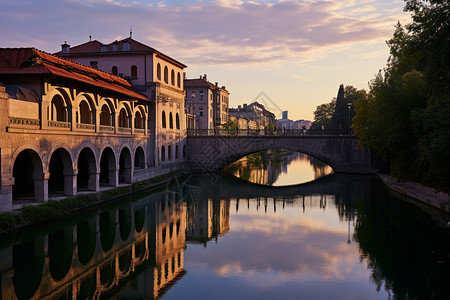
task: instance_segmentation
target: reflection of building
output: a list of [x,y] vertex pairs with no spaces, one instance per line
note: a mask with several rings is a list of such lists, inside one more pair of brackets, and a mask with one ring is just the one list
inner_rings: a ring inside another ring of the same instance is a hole
[[129,37],[125,39],[107,44],[103,44],[96,40],[72,47],[65,43],[56,55],[61,56],[124,78],[130,82],[134,89],[146,95],[150,99],[157,103],[150,108],[148,121],[151,132],[151,142],[156,142],[150,153],[150,162],[157,165],[178,162],[183,159],[185,142],[184,135],[186,124],[183,82],[182,76],[185,65],[162,53]]
[[206,200],[191,202],[188,211],[188,221],[186,233],[186,237],[187,241],[201,243],[205,244],[213,238],[217,239],[221,235],[225,233],[229,230],[229,201],[225,200],[214,200],[210,198]]
[[206,74],[197,79],[184,79],[184,87],[186,91],[186,110],[187,112],[196,116],[196,128],[203,129],[213,129],[222,124],[227,123],[229,99],[229,93],[226,89],[225,86],[219,87],[218,83],[213,84],[207,80]]
[[263,129],[267,128],[271,126],[275,126],[275,115],[271,112],[266,109],[263,105],[257,102],[254,102],[248,105],[244,103],[242,108],[239,104],[238,108],[229,108],[229,115],[237,118],[238,119],[243,119],[247,121],[246,127],[244,128],[240,127],[242,123],[238,122],[239,129]]

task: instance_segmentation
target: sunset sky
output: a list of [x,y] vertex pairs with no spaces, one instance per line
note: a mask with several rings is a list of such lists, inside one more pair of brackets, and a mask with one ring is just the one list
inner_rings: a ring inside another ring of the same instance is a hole
[[225,85],[230,92],[230,106],[234,107],[243,103],[249,103],[257,99],[280,118],[282,110],[288,110],[290,119],[313,119],[313,112],[317,105],[328,102],[337,95],[339,84],[350,85],[367,89],[367,84],[386,63],[388,51],[385,41],[391,38],[395,24],[399,21],[403,24],[409,23],[409,15],[403,12],[404,1],[400,0],[348,0],[344,1],[290,0],[173,0],[161,1],[137,0],[0,0],[0,25],[2,36],[0,47],[32,47],[52,53],[60,50],[60,46],[64,41],[73,46],[87,42],[91,33],[93,39],[105,43],[128,37],[132,25],[133,38],[150,46],[180,61],[188,66],[185,70],[189,78],[195,78],[202,74],[207,74],[210,81]]

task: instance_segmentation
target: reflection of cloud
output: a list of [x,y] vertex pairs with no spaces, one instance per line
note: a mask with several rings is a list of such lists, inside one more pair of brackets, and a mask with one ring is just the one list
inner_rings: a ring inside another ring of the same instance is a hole
[[[136,38],[188,63],[236,63],[277,62],[289,59],[300,61],[309,60],[311,56],[328,49],[376,40],[389,38],[396,20],[404,18],[399,3],[389,4],[372,1],[305,1],[283,0],[262,2],[233,0],[197,1],[160,1],[90,0],[46,0],[42,1],[8,1],[2,5],[0,16],[0,26],[14,30],[4,30],[3,42],[10,46],[29,40],[28,36],[36,36],[37,47],[52,47],[56,51],[55,39],[61,42],[65,40],[73,44],[87,41],[88,29],[92,28],[94,38],[104,42],[109,42],[119,34],[127,37],[129,26],[133,26]],[[84,25],[80,27],[80,20],[90,20]],[[80,36],[86,36],[85,40],[79,41]],[[52,41],[47,38],[53,36]]]
[[345,226],[334,228],[304,215],[298,218],[286,217],[283,213],[259,215],[239,212],[239,215],[233,216],[230,222],[230,232],[224,238],[225,242],[219,242],[220,247],[215,247],[214,251],[188,252],[189,257],[186,261],[190,264],[205,264],[217,274],[223,277],[237,277],[259,285],[263,279],[271,278],[263,284],[276,284],[284,282],[303,280],[342,280],[351,274],[352,278],[367,276],[359,267],[358,255],[355,246],[347,244],[347,231]]

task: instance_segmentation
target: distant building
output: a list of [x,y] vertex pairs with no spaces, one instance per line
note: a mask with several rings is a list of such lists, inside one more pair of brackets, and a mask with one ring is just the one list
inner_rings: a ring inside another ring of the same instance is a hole
[[282,118],[283,120],[288,119],[288,111],[283,111],[282,114]]
[[125,39],[108,44],[104,44],[96,40],[72,47],[65,42],[62,46],[62,50],[54,54],[109,73],[123,78],[130,82],[134,89],[145,95],[155,103],[150,106],[148,121],[151,134],[150,140],[154,145],[150,150],[150,164],[159,166],[183,161],[185,154],[185,130],[186,126],[185,105],[185,93],[183,87],[183,69],[187,67],[180,62],[153,48],[139,42],[130,37]]
[[269,111],[261,104],[257,102],[254,102],[249,105],[245,104],[241,107],[239,104],[238,108],[229,108],[229,115],[235,117],[239,119],[243,119],[247,120],[247,128],[243,128],[239,127],[239,129],[263,129],[267,128],[271,126],[275,127],[276,121],[275,114]]
[[277,120],[277,128],[278,130],[289,129],[309,129],[311,126],[312,122],[307,120],[299,120],[295,121],[288,119],[284,119],[284,118],[280,120]]
[[213,129],[227,122],[228,118],[229,92],[227,91],[225,86],[219,87],[218,82],[213,84],[207,80],[207,76],[206,74],[196,79],[184,79],[184,87],[186,91],[186,112],[195,115],[196,123],[196,128],[207,129]]

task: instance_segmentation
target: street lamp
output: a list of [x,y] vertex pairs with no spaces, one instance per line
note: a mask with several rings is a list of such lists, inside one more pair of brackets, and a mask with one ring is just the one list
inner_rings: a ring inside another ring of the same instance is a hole
[[348,111],[348,124],[349,130],[348,128],[349,132],[348,130],[349,135],[351,135],[351,111],[352,103],[350,102],[347,103]]

